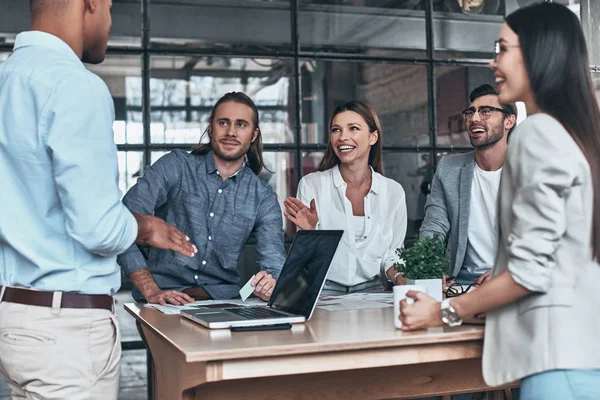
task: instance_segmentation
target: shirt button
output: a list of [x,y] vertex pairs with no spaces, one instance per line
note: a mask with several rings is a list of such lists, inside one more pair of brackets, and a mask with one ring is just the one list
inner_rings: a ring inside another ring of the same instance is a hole
[[211,236],[208,236],[208,239],[209,241],[213,239],[212,238]]
[[216,174],[219,175],[220,175],[220,172],[217,170]]
[[194,279],[198,280],[196,279],[198,279],[198,275],[194,275]]
[[365,239],[368,237],[366,236],[362,237]]
[[202,262],[202,265],[206,265],[207,263],[204,259]]
[[222,189],[220,189],[219,188],[218,193],[222,193]]
[[210,217],[214,217],[214,213],[212,211],[209,215]]

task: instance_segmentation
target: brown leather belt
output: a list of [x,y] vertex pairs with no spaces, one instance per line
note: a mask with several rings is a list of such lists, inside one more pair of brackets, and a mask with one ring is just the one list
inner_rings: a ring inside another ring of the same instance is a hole
[[[22,288],[6,287],[3,298],[0,300],[13,303],[51,308],[53,305],[53,296],[54,292],[31,290]],[[113,311],[113,297],[106,295],[91,295],[68,292],[62,292],[62,300],[60,306],[61,308],[84,309],[92,308],[93,309],[103,309]],[[1,292],[2,286],[0,287]]]

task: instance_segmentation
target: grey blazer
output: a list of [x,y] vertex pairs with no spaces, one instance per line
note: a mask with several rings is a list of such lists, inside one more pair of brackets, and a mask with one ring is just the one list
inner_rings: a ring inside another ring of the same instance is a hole
[[439,163],[434,177],[432,181],[431,191],[425,206],[425,217],[420,229],[419,238],[421,239],[435,235],[438,235],[449,244],[451,258],[450,263],[452,270],[448,272],[455,277],[462,267],[466,251],[468,234],[471,189],[475,165],[474,151],[465,154],[449,155],[442,158]]
[[558,121],[546,114],[536,114],[527,118],[511,135],[501,181],[499,200],[498,249],[493,275],[508,269],[516,282],[536,293],[487,314],[483,359],[483,374],[487,385],[499,385],[541,372],[557,369],[600,369],[600,265],[592,260],[591,243],[591,225],[593,210],[593,183],[589,167],[585,157],[569,134]]

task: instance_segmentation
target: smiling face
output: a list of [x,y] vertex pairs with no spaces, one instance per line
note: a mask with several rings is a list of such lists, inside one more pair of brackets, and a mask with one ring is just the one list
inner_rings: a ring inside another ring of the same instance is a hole
[[[499,111],[493,111],[487,120],[482,119],[478,112],[473,114],[472,118],[466,121],[468,131],[470,140],[472,146],[478,149],[484,149],[492,146],[503,138],[505,131],[505,114]],[[479,97],[472,102],[471,107],[478,109],[482,106],[491,106],[499,109],[503,108],[499,101],[498,96],[490,94]]]
[[244,157],[248,151],[252,142],[257,138],[258,130],[254,125],[255,116],[253,110],[247,105],[232,101],[228,101],[219,105],[215,111],[210,130],[211,145],[214,155],[225,161],[237,161]]
[[528,75],[520,46],[519,38],[515,32],[504,22],[499,35],[498,55],[490,62],[490,68],[494,71],[499,95],[499,101],[505,104],[520,101],[527,103],[533,101],[533,96]]
[[367,122],[357,113],[352,111],[343,111],[333,118],[330,130],[330,143],[336,155],[342,164],[352,164],[358,162],[368,164],[369,154],[371,147],[378,141],[378,131],[370,132]]

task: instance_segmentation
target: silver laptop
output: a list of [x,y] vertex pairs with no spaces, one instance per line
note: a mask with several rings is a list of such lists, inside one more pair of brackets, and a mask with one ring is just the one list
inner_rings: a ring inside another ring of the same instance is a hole
[[290,249],[268,306],[245,306],[199,307],[189,310],[182,310],[181,315],[209,328],[217,329],[238,326],[250,326],[305,322],[311,317],[318,299],[343,232],[342,230],[319,230],[307,231],[298,231]]

